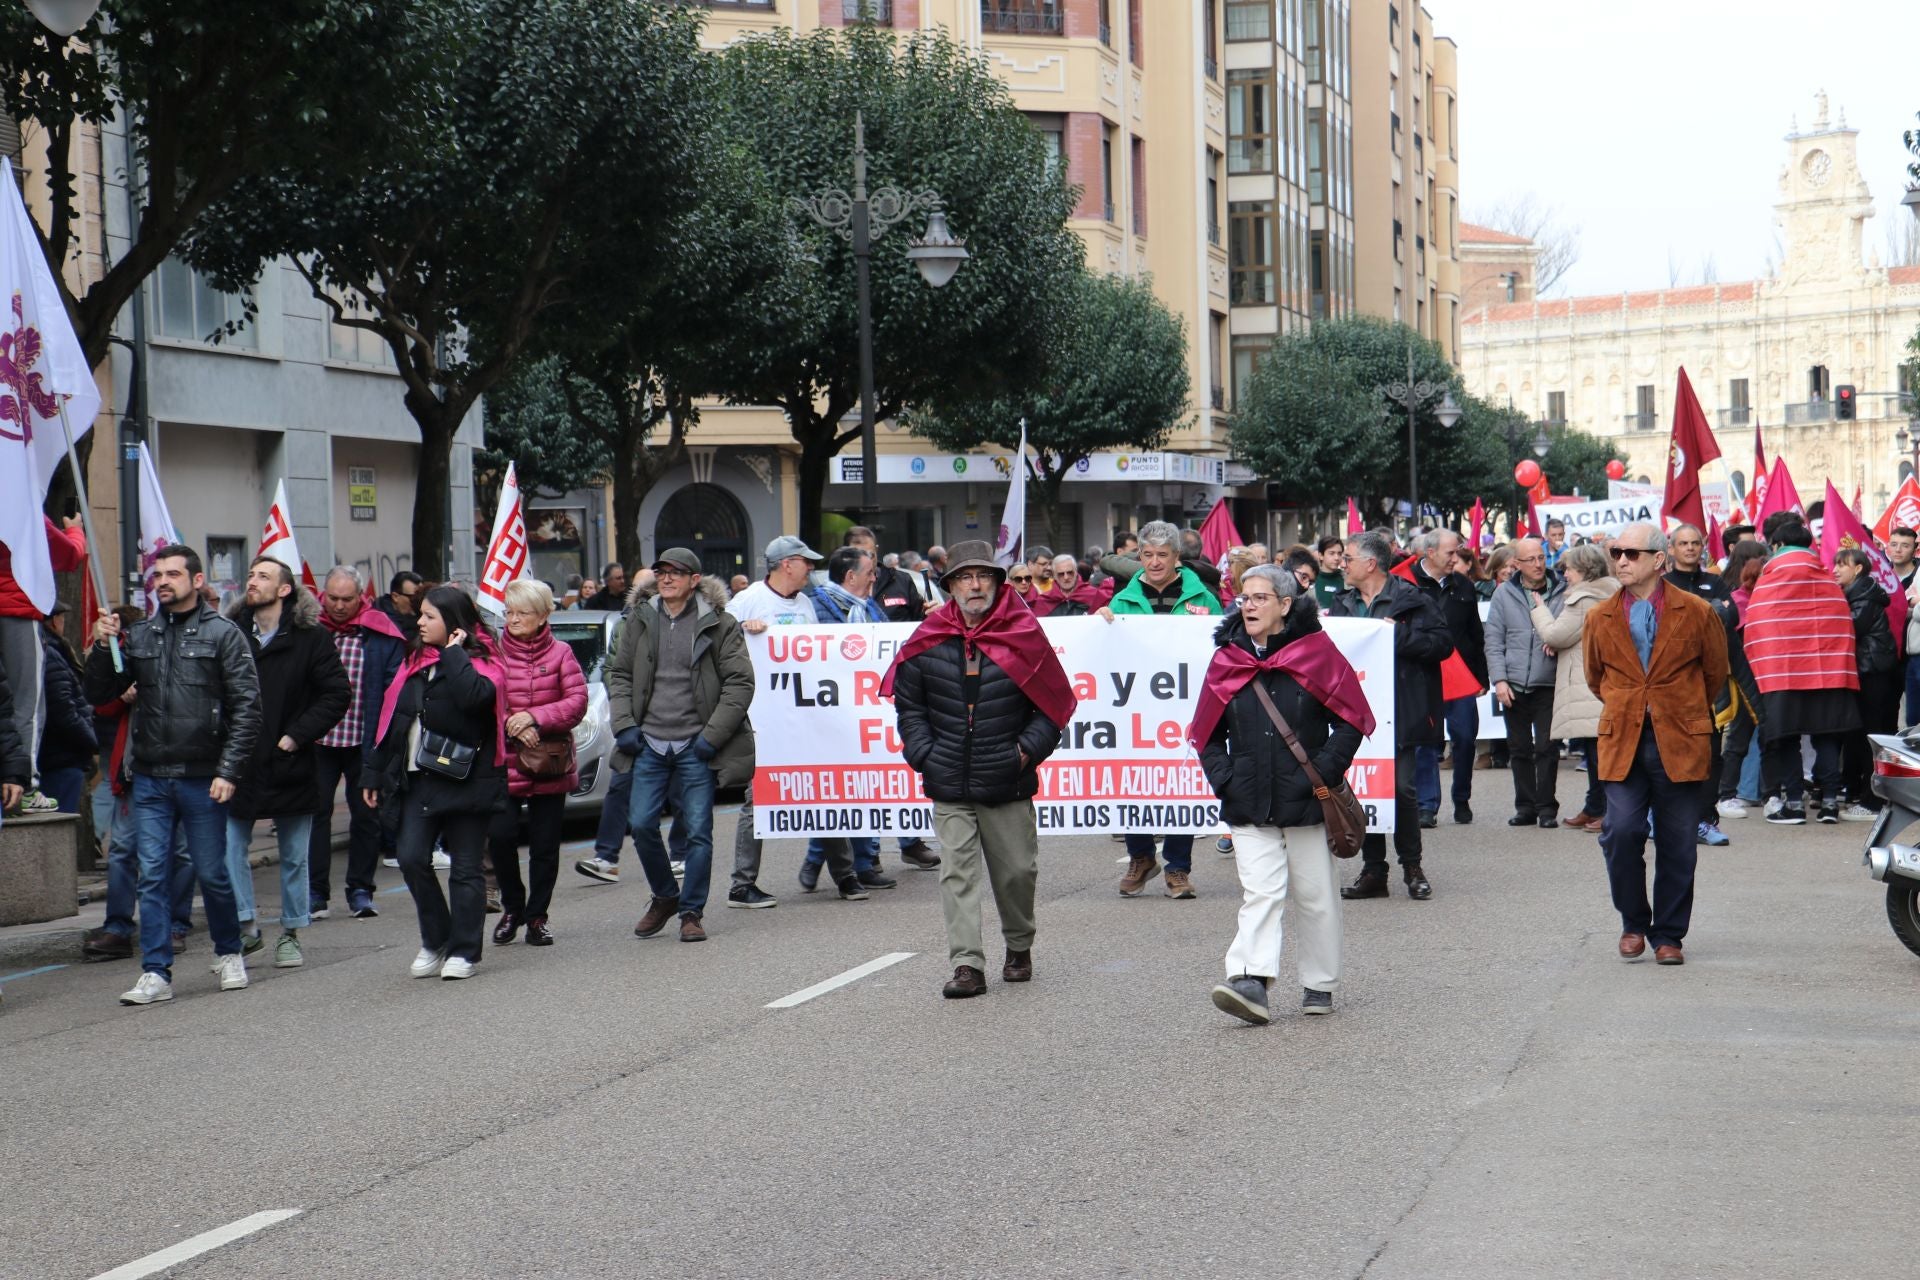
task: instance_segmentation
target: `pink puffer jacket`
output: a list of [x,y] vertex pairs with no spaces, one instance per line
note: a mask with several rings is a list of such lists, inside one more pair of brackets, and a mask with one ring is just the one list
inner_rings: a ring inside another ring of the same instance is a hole
[[[586,682],[571,647],[555,638],[550,628],[544,626],[530,641],[519,641],[502,630],[497,656],[504,675],[499,703],[504,719],[524,711],[532,715],[543,736],[569,732],[584,719],[588,701]],[[578,784],[577,769],[564,778],[533,778],[521,773],[510,739],[508,769],[509,791],[513,797],[570,793]]]

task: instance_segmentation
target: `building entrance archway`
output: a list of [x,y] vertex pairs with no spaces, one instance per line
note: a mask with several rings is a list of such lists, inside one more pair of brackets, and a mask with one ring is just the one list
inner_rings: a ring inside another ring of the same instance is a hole
[[737,573],[748,572],[748,517],[738,500],[724,488],[710,483],[692,483],[675,492],[662,507],[655,526],[655,554],[676,546],[689,548],[700,558],[703,574],[720,576],[724,581]]

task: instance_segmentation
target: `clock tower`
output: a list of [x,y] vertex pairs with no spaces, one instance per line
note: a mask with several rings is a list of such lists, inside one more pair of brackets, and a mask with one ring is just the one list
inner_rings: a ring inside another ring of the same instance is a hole
[[1837,122],[1829,121],[1827,94],[1815,94],[1815,116],[1808,130],[1798,130],[1797,122],[1786,137],[1787,159],[1779,178],[1780,197],[1775,214],[1786,244],[1779,275],[1785,284],[1819,281],[1850,284],[1867,273],[1862,256],[1862,224],[1875,210],[1857,164],[1857,131],[1846,126],[1843,110]]

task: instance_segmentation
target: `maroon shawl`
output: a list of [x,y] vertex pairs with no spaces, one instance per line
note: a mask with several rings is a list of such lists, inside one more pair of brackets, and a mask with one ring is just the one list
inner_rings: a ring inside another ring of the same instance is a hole
[[980,649],[1016,682],[1019,688],[1057,728],[1065,728],[1076,710],[1077,700],[1070,681],[1032,611],[1010,586],[1003,583],[992,609],[977,627],[968,630],[962,621],[957,602],[951,599],[928,614],[902,647],[881,684],[881,696],[892,697],[894,681],[901,664],[955,637]]
[[1325,631],[1315,631],[1299,637],[1259,658],[1234,643],[1218,647],[1204,678],[1188,737],[1195,749],[1204,747],[1234,695],[1260,671],[1285,671],[1328,710],[1359,729],[1364,736],[1373,734],[1376,723],[1356,672]]

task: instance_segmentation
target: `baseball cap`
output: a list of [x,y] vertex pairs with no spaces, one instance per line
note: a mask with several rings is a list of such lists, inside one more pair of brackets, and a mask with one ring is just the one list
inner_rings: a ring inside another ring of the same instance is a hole
[[784,535],[774,539],[766,548],[765,558],[769,566],[777,564],[784,559],[796,556],[803,557],[815,563],[822,563],[826,558],[810,548],[800,537],[792,535]]
[[702,566],[698,557],[687,548],[675,547],[661,552],[651,567],[656,570],[665,567],[676,568],[694,576],[702,573]]

